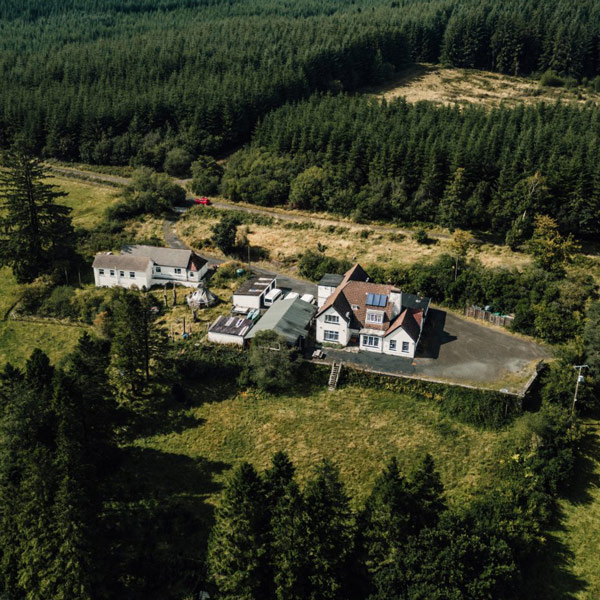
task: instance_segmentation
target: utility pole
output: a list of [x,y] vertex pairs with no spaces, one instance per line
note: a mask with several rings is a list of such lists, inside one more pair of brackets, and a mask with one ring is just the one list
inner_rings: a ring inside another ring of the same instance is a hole
[[577,401],[577,397],[579,385],[584,379],[582,373],[582,369],[590,367],[585,364],[583,365],[575,365],[572,367],[578,371],[578,373],[573,400],[571,412],[571,417],[573,418],[575,411],[575,406]]

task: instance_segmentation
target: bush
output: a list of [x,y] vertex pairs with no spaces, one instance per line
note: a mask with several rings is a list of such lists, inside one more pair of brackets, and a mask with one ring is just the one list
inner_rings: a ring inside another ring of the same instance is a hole
[[69,286],[58,286],[52,290],[50,296],[45,299],[40,309],[40,314],[58,318],[72,318],[75,313],[73,302],[75,293],[73,288]]
[[223,168],[210,156],[201,155],[191,164],[192,180],[190,187],[193,193],[200,195],[209,195],[216,194],[223,174]]
[[431,241],[425,229],[421,228],[417,230],[416,230],[413,235],[413,240],[415,241],[419,244],[425,245],[430,243]]
[[182,148],[175,148],[167,152],[163,167],[164,169],[169,175],[177,177],[184,177],[189,175],[190,165],[192,158],[188,151]]
[[18,305],[18,312],[25,315],[34,315],[39,313],[42,305],[52,292],[52,284],[49,278],[43,277],[35,281],[35,282],[24,287],[22,295]]
[[343,273],[349,269],[352,265],[347,259],[338,259],[326,256],[324,254],[308,250],[301,257],[299,263],[299,271],[300,275],[313,281],[317,281],[321,279],[325,273]]
[[238,279],[238,280],[242,281],[248,278],[251,274],[244,270],[244,274],[238,275],[236,271],[245,267],[242,263],[236,261],[232,261],[220,265],[212,277],[211,278],[210,283],[216,286],[221,286],[232,280]]
[[540,79],[540,86],[545,87],[564,87],[566,82],[563,78],[558,75],[555,71],[551,70],[547,70]]

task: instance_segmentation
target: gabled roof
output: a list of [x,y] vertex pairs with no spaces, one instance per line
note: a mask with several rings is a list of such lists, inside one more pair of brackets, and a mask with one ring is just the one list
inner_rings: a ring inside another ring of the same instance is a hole
[[133,256],[148,257],[158,266],[172,267],[193,270],[199,270],[207,261],[190,250],[186,249],[180,249],[166,248],[143,245],[129,245],[122,248],[122,254],[129,254]]
[[299,337],[306,335],[309,324],[316,311],[316,307],[312,304],[304,301],[299,298],[285,299],[276,301],[265,313],[262,317],[246,336],[247,340],[253,338],[258,332],[266,330],[273,330],[285,338],[288,343],[293,345],[297,342]]
[[419,338],[420,332],[420,327],[416,320],[412,310],[407,308],[403,310],[401,314],[397,316],[391,324],[384,337],[386,337],[401,327],[415,343]]
[[92,267],[97,268],[123,270],[141,272],[145,272],[149,266],[150,262],[150,259],[146,257],[125,255],[121,254],[117,255],[110,253],[102,253],[96,255]]
[[352,313],[352,308],[342,292],[347,283],[351,281],[359,281],[366,282],[370,278],[357,262],[353,267],[346,272],[343,277],[341,282],[334,292],[326,301],[318,312],[317,316],[321,315],[326,310],[333,306],[337,312],[345,318],[349,318]]

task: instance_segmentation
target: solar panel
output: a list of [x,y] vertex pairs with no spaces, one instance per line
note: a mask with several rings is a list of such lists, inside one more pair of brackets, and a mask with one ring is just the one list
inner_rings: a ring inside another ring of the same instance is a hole
[[387,295],[380,294],[368,293],[367,298],[366,304],[372,306],[385,307],[387,303]]

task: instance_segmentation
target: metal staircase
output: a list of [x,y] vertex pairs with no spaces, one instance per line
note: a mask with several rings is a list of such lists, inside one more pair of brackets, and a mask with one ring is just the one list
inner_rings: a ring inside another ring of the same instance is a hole
[[338,363],[334,362],[331,370],[329,379],[328,386],[329,391],[334,391],[337,387],[339,380],[342,367],[342,362]]

